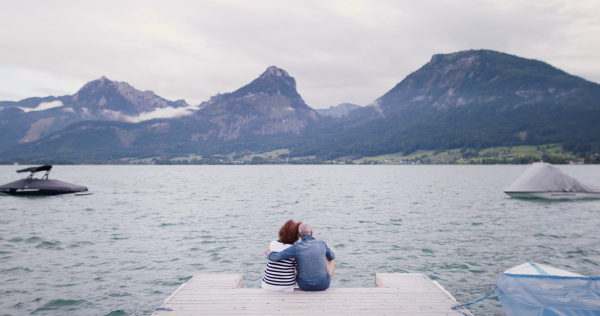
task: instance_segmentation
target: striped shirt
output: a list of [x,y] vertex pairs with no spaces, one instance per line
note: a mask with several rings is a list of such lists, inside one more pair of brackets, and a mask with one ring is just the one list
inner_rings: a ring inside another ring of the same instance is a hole
[[[283,289],[278,289],[278,287],[289,287],[289,290],[293,290],[293,287],[296,282],[296,261],[294,257],[279,261],[268,261],[264,274],[262,287],[268,290],[285,290]],[[291,246],[291,245],[282,243],[278,241],[273,241],[270,245],[270,251],[281,251]]]

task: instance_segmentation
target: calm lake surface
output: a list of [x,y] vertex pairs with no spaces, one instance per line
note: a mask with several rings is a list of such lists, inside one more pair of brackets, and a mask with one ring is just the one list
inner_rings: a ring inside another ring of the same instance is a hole
[[[336,272],[332,287],[373,287],[375,272],[420,272],[437,281],[461,303],[475,301],[490,292],[502,271],[529,260],[591,276],[600,276],[600,200],[550,201],[509,199],[502,191],[526,170],[529,166],[451,166],[389,166],[264,165],[260,166],[55,166],[49,178],[85,185],[95,194],[31,198],[0,196],[0,315],[149,315],[182,283],[199,273],[243,273],[246,287],[259,287],[266,259],[263,253],[271,240],[276,239],[279,227],[289,218],[312,223],[316,239],[324,239],[336,255]],[[559,169],[580,180],[600,185],[600,165],[564,166]],[[477,315],[505,315],[496,296],[468,308]],[[20,179],[15,171],[25,166],[0,166],[0,184]]]

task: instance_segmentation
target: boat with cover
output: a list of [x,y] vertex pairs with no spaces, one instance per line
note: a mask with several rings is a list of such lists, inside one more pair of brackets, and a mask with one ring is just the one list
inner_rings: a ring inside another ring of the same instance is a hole
[[600,199],[600,186],[584,183],[565,174],[558,168],[548,163],[540,162],[535,162],[518,179],[503,191],[513,198],[531,198],[554,199]]
[[546,265],[528,262],[507,270],[500,276],[495,286],[495,291],[507,316],[525,316],[529,315],[544,316],[576,315],[581,316],[600,315],[600,278],[588,277]]
[[[87,187],[80,185],[73,184],[57,180],[48,179],[48,177],[53,165],[45,165],[37,167],[33,167],[17,170],[17,173],[21,173],[30,172],[29,176],[25,179],[23,179],[9,183],[0,186],[0,193],[15,195],[29,196],[34,195],[55,195],[73,193],[83,193],[88,191]],[[34,178],[35,173],[44,171],[46,172],[42,178]]]

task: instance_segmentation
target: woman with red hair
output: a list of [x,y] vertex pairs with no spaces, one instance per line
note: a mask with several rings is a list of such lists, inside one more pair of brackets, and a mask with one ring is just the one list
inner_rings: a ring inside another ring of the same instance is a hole
[[[271,291],[293,291],[296,280],[296,262],[295,258],[291,258],[278,261],[268,260],[261,286],[264,289]],[[294,243],[299,240],[298,227],[301,223],[290,219],[279,229],[279,239],[270,243],[269,250],[279,252],[289,247]]]

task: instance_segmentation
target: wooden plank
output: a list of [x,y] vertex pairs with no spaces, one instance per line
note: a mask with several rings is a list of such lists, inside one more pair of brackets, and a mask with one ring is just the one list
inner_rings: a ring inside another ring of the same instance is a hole
[[[354,294],[358,295],[363,294],[379,293],[412,294],[421,294],[426,295],[439,293],[443,293],[435,285],[431,285],[431,287],[426,289],[418,289],[412,290],[409,288],[405,289],[389,288],[336,288],[321,292],[304,292],[300,291],[288,292],[270,292],[260,289],[242,289],[227,289],[208,291],[202,291],[203,295],[210,295],[214,294],[225,295],[241,295],[250,291],[254,291],[255,295],[259,295],[272,297],[279,295],[315,295],[324,296],[324,297],[337,295],[341,293],[345,295]],[[179,295],[185,296],[186,295],[194,295],[199,292],[185,287],[179,291]]]
[[305,292],[298,289],[292,292],[270,292],[257,288],[243,288],[243,274],[201,274],[193,277],[166,300],[162,307],[171,311],[156,310],[154,316],[203,315],[215,314],[224,315],[361,315],[407,315],[430,316],[450,315],[459,316],[463,314],[450,308],[458,304],[455,299],[438,284],[422,274],[416,273],[378,273],[375,277],[376,288],[333,288],[319,292]]
[[338,313],[346,311],[361,311],[370,313],[381,312],[399,311],[412,312],[424,312],[444,314],[451,314],[460,315],[460,313],[449,308],[442,309],[441,307],[437,306],[414,305],[392,306],[355,306],[351,305],[345,306],[335,306],[331,307],[327,306],[313,306],[291,305],[283,307],[275,306],[272,307],[266,306],[259,308],[252,306],[233,306],[227,309],[222,304],[210,306],[208,305],[200,306],[176,306],[172,307],[172,311],[186,311],[193,315],[202,315],[201,311],[206,315],[211,313],[218,314],[227,312],[248,311],[256,312],[260,311],[264,312],[275,311],[297,311],[301,310],[307,312],[307,315],[313,315],[318,312],[325,312]]
[[243,274],[201,274],[195,276],[187,282],[186,288],[194,289],[195,290],[203,288],[211,289],[218,288],[242,288],[244,284],[243,278]]
[[170,302],[209,302],[219,300],[236,300],[237,303],[246,300],[251,300],[255,302],[260,302],[264,301],[269,302],[286,301],[293,300],[294,302],[327,301],[367,301],[390,300],[397,302],[442,302],[453,301],[446,296],[441,295],[432,295],[424,297],[424,296],[416,294],[400,295],[371,293],[366,295],[348,295],[330,296],[326,297],[320,295],[316,296],[294,295],[290,295],[286,297],[280,296],[262,297],[250,294],[242,296],[233,295],[219,296],[213,295],[209,296],[195,297],[191,296],[171,299]]
[[[292,302],[295,304],[302,304],[306,305],[327,303],[329,305],[342,305],[350,303],[357,305],[366,304],[379,304],[383,306],[386,305],[428,305],[432,306],[447,305],[452,302],[444,299],[428,300],[396,300],[393,298],[382,298],[384,297],[366,299],[362,300],[357,299],[323,300],[316,299],[312,300],[308,300],[294,297]],[[235,304],[238,305],[251,304],[257,306],[263,305],[276,306],[289,304],[291,300],[271,300],[273,301],[265,300],[254,300],[250,298],[242,300],[235,300]],[[221,300],[203,301],[171,301],[169,305],[171,306],[176,305],[188,305],[215,304],[218,302],[224,302],[231,301],[231,299],[219,299]]]
[[[428,277],[422,274],[418,273],[376,273],[375,280],[376,278],[376,284],[378,287],[399,288],[405,287],[409,284],[411,288],[416,284],[422,284],[426,283],[435,285],[439,291],[445,294],[452,302],[452,306],[460,305],[452,295],[448,292],[438,283],[429,279]],[[471,314],[465,308],[461,308],[466,314]]]
[[435,305],[419,304],[413,304],[409,303],[397,305],[392,304],[390,305],[380,304],[374,305],[373,303],[365,304],[334,304],[330,305],[314,304],[290,304],[289,303],[280,305],[260,304],[237,304],[232,305],[222,304],[196,304],[170,305],[170,309],[177,310],[197,311],[202,310],[220,311],[237,310],[251,310],[255,311],[262,310],[326,310],[330,311],[357,310],[375,310],[379,311],[390,310],[432,311],[441,311],[439,310],[451,311],[451,307],[446,304]]
[[377,287],[399,288],[405,288],[407,284],[413,286],[418,285],[429,285],[433,283],[429,278],[422,274],[418,273],[376,273],[375,278],[375,282]]
[[[421,311],[405,311],[401,310],[385,311],[345,311],[339,312],[327,310],[314,311],[298,310],[283,310],[261,311],[240,310],[236,311],[217,312],[218,315],[230,315],[234,316],[241,315],[300,315],[306,316],[307,315],[317,315],[338,316],[336,315],[351,316],[379,315],[412,316],[458,316],[463,315],[456,311],[441,312]],[[154,315],[177,316],[204,315],[215,315],[214,311],[200,311],[196,312],[184,311],[169,311],[165,312],[160,312]]]

